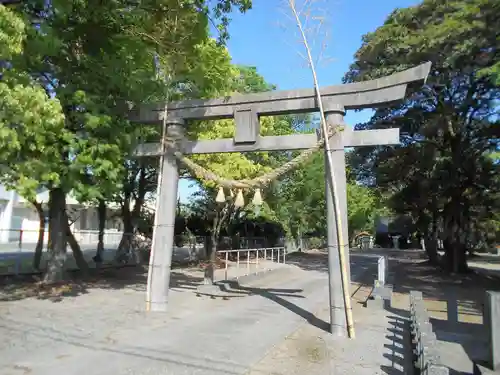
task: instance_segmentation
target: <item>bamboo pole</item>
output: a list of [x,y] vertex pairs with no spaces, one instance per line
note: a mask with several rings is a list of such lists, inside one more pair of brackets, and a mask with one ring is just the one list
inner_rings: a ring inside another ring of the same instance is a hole
[[344,243],[342,232],[340,209],[338,198],[336,181],[334,173],[328,134],[328,127],[326,121],[316,70],[307,38],[303,26],[296,8],[294,0],[288,0],[289,5],[293,14],[302,39],[303,44],[307,54],[307,58],[313,79],[315,92],[319,107],[322,130],[325,142],[325,147],[327,158],[328,167],[329,171],[324,171],[329,174],[332,198],[333,198],[337,229],[338,245],[343,293],[348,334],[349,338],[355,338],[355,333],[353,321],[351,301],[349,291],[349,284],[347,278],[345,253],[343,245]]

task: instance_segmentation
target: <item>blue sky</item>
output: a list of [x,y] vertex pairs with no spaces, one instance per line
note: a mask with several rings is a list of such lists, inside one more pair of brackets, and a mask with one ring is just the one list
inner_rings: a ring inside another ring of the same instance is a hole
[[[244,14],[233,14],[229,30],[231,36],[227,46],[235,64],[255,66],[260,74],[270,83],[277,85],[279,89],[291,89],[312,87],[312,77],[303,60],[296,51],[303,52],[297,40],[296,26],[287,19],[285,14],[290,15],[289,11],[282,5],[286,2],[282,0],[253,0],[253,9]],[[403,8],[418,4],[418,0],[322,0],[317,3],[324,9],[323,14],[327,16],[325,27],[328,31],[327,46],[324,50],[325,59],[316,66],[320,86],[339,84],[353,59],[354,54],[360,46],[362,35],[375,30],[395,8]],[[348,112],[345,119],[351,125],[366,121],[370,114],[369,110],[361,112]],[[185,202],[193,191],[189,186],[189,182],[181,180],[179,187],[180,200]],[[313,55],[317,56],[319,48],[313,49]],[[298,0],[297,4],[303,2]]]

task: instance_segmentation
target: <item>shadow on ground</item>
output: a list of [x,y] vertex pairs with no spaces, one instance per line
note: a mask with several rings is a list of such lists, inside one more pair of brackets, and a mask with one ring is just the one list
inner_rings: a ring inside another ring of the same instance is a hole
[[284,308],[305,319],[310,324],[324,331],[328,332],[330,327],[329,323],[319,318],[314,314],[287,300],[286,297],[291,298],[306,298],[302,295],[298,294],[304,291],[301,289],[288,289],[266,288],[259,288],[240,285],[238,281],[234,280],[226,281],[220,284],[222,290],[233,296],[225,297],[227,298],[232,298],[241,296],[256,295],[272,301]]
[[390,281],[394,284],[394,293],[408,294],[413,290],[421,291],[427,300],[439,300],[449,303],[454,311],[458,309],[455,305],[459,302],[462,313],[480,314],[482,307],[486,290],[500,291],[500,277],[493,273],[481,272],[474,270],[466,274],[451,274],[428,262],[424,251],[418,250],[372,249],[367,251],[352,251],[351,258],[356,254],[383,255],[388,256]]
[[[54,285],[49,286],[42,284],[37,276],[28,276],[23,278],[11,279],[4,278],[0,285],[0,301],[9,301],[31,298],[45,299],[55,302],[61,301],[66,297],[75,297],[89,293],[94,289],[111,289],[115,290],[124,289],[135,290],[140,292],[145,290],[147,279],[147,267],[141,266],[134,267],[112,268],[98,270],[90,269],[88,276],[84,277],[78,272],[69,272],[67,281]],[[314,314],[297,305],[289,300],[293,298],[304,298],[302,289],[283,289],[245,286],[236,281],[225,281],[219,284],[225,293],[224,299],[235,298],[256,295],[274,302],[278,305],[302,317],[310,324],[325,331],[329,331],[329,323],[319,318]],[[294,265],[305,271],[315,271],[327,273],[328,269],[328,256],[326,252],[317,252],[313,253],[301,253],[291,254],[286,261],[290,264]],[[361,256],[351,256],[351,268],[356,271],[352,274],[352,282],[364,283],[372,285],[374,280],[375,258]],[[181,289],[195,291],[202,282],[204,278],[185,272],[173,269],[170,284],[171,289]]]
[[449,305],[447,310],[457,310],[456,304],[459,302],[463,313],[473,314],[482,311],[485,292],[487,290],[500,290],[500,278],[493,274],[478,272],[471,272],[467,274],[450,274],[435,266],[426,261],[413,261],[397,260],[391,259],[388,266],[393,270],[395,282],[394,288],[394,292],[399,293],[408,293],[412,290],[417,290],[421,291],[426,299],[439,300],[445,301]]
[[[0,280],[0,301],[10,301],[31,298],[46,299],[57,303],[66,297],[75,297],[89,293],[93,289],[127,289],[139,291],[145,291],[147,280],[147,267],[143,266],[129,266],[119,268],[91,269],[85,277],[79,272],[68,272],[66,280],[55,284],[47,285],[42,283],[39,276],[27,275],[22,277],[10,278],[5,277]],[[190,289],[195,289],[201,283],[203,279],[174,269],[172,271],[170,284],[171,288]]]
[[[405,312],[403,311],[396,312],[396,310],[392,310],[394,315],[389,316],[389,327],[385,336],[386,342],[384,345],[385,351],[384,357],[388,359],[391,365],[382,365],[381,370],[388,375],[401,375],[411,373],[410,363],[408,361],[408,357],[411,352],[409,333],[409,324],[407,319],[405,319]],[[390,306],[385,308],[391,311]]]
[[[474,271],[466,274],[450,274],[426,261],[425,253],[420,250],[394,250],[374,249],[369,253],[389,256],[389,267],[390,281],[393,285],[394,298],[402,298],[397,306],[408,310],[408,306],[401,305],[402,301],[409,301],[401,296],[407,296],[413,290],[422,292],[431,318],[431,323],[438,339],[449,350],[450,364],[454,365],[456,361],[452,358],[463,354],[453,352],[453,343],[461,346],[471,361],[484,359],[486,349],[486,334],[485,327],[481,324],[484,299],[486,290],[500,291],[500,278],[494,274]],[[400,315],[404,311],[400,309],[390,308],[393,313]],[[452,374],[461,374],[461,372],[452,368]]]
[[[449,367],[450,375],[472,375],[472,361],[485,361],[487,345],[485,329],[483,325],[464,322],[458,322],[456,315],[448,320],[430,318],[430,322],[437,339],[441,343],[439,347],[439,353],[444,364]],[[408,353],[412,346],[410,336],[409,315],[408,311],[390,306],[386,306],[387,311],[394,314],[392,318],[402,319],[406,332],[402,344],[407,349],[402,352],[407,353],[408,358],[411,358],[411,353]],[[461,353],[465,354],[470,362],[470,369],[466,371],[457,370],[454,366],[463,367],[464,363]],[[389,375],[402,373],[392,368],[385,368],[381,368]],[[412,363],[408,362],[405,368],[412,369]],[[447,346],[447,344],[454,344],[458,346]],[[463,352],[459,351],[462,346]],[[392,358],[396,355],[393,353]],[[387,358],[392,359],[388,356]]]

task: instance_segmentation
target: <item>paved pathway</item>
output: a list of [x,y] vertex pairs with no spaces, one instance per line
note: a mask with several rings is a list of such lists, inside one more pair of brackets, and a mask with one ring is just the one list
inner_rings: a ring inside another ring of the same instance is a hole
[[[247,375],[262,375],[266,374],[281,375],[348,375],[411,374],[409,335],[407,327],[407,320],[396,314],[388,312],[384,309],[372,307],[365,308],[362,304],[369,295],[371,288],[362,287],[354,294],[353,303],[353,308],[356,336],[355,340],[334,338],[324,331],[312,325],[303,325],[272,350],[250,371]],[[321,319],[328,319],[328,308],[321,307],[316,314]]]
[[[287,368],[294,360],[282,361],[273,368],[265,365],[267,355],[284,344],[284,338],[302,330],[320,330],[326,326],[324,310],[327,303],[327,274],[320,270],[307,270],[290,265],[287,270],[273,271],[258,279],[231,290],[229,300],[198,298],[192,292],[195,282],[189,282],[189,276],[173,284],[169,313],[143,313],[144,288],[142,284],[121,289],[93,289],[88,294],[65,299],[59,303],[33,299],[0,303],[0,375],[21,374],[42,375],[61,373],[70,375],[177,374],[281,374],[279,367]],[[354,279],[372,267],[373,259],[358,260],[352,271]],[[343,349],[346,339],[334,339],[323,333],[323,339],[337,344],[335,354],[337,361],[345,354]],[[370,363],[371,374],[381,373],[382,360],[375,357],[382,352],[378,348]],[[360,337],[349,345],[360,348],[367,344],[368,335],[360,333]],[[348,368],[340,366],[334,374],[347,374]],[[385,328],[380,328],[378,335],[385,336]],[[383,347],[382,340],[378,340],[377,346]],[[358,358],[358,363],[363,363],[363,359]]]

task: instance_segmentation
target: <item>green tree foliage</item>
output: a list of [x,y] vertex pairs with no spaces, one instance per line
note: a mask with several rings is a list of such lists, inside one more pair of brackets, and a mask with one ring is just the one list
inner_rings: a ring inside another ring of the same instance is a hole
[[361,128],[370,129],[398,126],[401,130],[401,147],[381,147],[367,152],[359,151],[353,161],[358,178],[381,187],[390,194],[393,207],[398,213],[409,213],[427,239],[436,241],[438,233],[444,240],[447,266],[456,271],[466,270],[465,251],[478,242],[484,223],[489,221],[494,207],[498,207],[499,167],[488,155],[498,146],[499,44],[498,31],[490,25],[500,17],[500,2],[492,0],[424,0],[421,4],[408,8],[395,10],[377,30],[364,36],[362,45],[355,55],[355,60],[345,78],[345,82],[355,82],[384,76],[429,61],[434,65],[425,88],[412,92],[403,103],[378,110],[369,122]]
[[277,220],[282,224],[288,236],[297,237],[308,234],[315,234],[324,235],[326,228],[326,217],[325,184],[323,158],[322,153],[316,153],[310,161],[274,185],[273,195],[276,197],[270,201],[272,208],[275,212]]
[[[311,160],[280,180],[275,182],[263,192],[265,204],[257,210],[251,203],[253,192],[245,192],[245,200],[248,205],[243,209],[234,208],[234,199],[229,199],[229,191],[225,191],[228,200],[223,204],[215,202],[217,187],[207,181],[200,181],[201,191],[197,193],[190,207],[193,216],[199,217],[199,221],[208,221],[213,223],[213,227],[208,231],[212,237],[212,245],[216,245],[221,234],[231,237],[235,235],[233,231],[239,229],[239,224],[250,220],[274,223],[282,227],[288,236],[296,238],[308,234],[325,235],[326,223],[324,160],[322,152],[317,152]],[[201,155],[193,157],[196,161],[226,178],[239,179],[250,178],[268,171],[284,163],[296,154],[287,152],[276,153],[262,152],[257,153]],[[375,216],[384,213],[380,198],[375,189],[357,185],[354,181],[348,183],[348,218],[351,237],[363,230],[369,230],[373,228]],[[266,135],[273,135],[310,132],[313,128],[312,117],[307,116],[282,116],[261,118],[261,134]],[[267,91],[274,88],[261,77],[254,68],[238,66],[233,85],[230,90],[245,93]],[[197,123],[191,128],[192,136],[203,139],[230,138],[234,136],[234,125],[232,121],[223,120]]]
[[[231,63],[231,58],[226,48],[216,43],[214,39],[208,37],[208,32],[205,38],[192,51],[193,55],[187,62],[182,71],[176,74],[177,79],[172,78],[168,87],[163,87],[164,96],[157,93],[159,101],[169,98],[175,99],[206,98],[222,95],[230,90],[239,71]],[[114,195],[112,201],[120,206],[124,232],[117,253],[118,258],[131,247],[131,241],[144,213],[144,204],[147,196],[155,193],[157,189],[158,159],[134,159],[128,158],[123,161],[125,172],[122,181],[122,189]],[[161,138],[159,128],[152,129],[147,127],[135,127],[132,132],[142,141],[149,140],[157,141]],[[210,132],[210,125],[206,123],[188,124],[188,136],[199,137],[198,133],[202,132],[205,125]],[[188,171],[181,171],[184,176],[189,176]]]
[[[71,245],[79,267],[85,269],[86,263],[69,228],[65,205],[66,196],[71,190],[82,200],[93,201],[106,199],[117,192],[127,174],[126,162],[128,155],[138,139],[138,133],[124,118],[129,105],[164,98],[166,90],[174,95],[184,95],[188,88],[195,90],[192,96],[202,96],[213,90],[212,86],[217,80],[217,73],[210,75],[197,64],[200,58],[210,62],[204,66],[219,67],[218,56],[210,52],[220,47],[208,39],[209,17],[213,18],[220,31],[219,43],[227,39],[228,14],[235,5],[243,11],[252,6],[249,0],[222,0],[213,2],[213,9],[204,1],[175,1],[171,0],[139,2],[119,1],[96,2],[91,0],[73,2],[32,0],[23,2],[14,13],[0,5],[0,57],[2,64],[1,98],[2,104],[0,138],[2,145],[2,172],[10,185],[27,197],[32,197],[37,189],[49,189],[49,223],[50,261],[46,281],[53,281],[61,277],[67,240]],[[158,73],[158,68],[169,77],[167,85]]]
[[22,46],[25,36],[25,26],[23,20],[18,17],[10,10],[6,7],[2,5],[0,8],[0,55],[4,59],[11,59],[13,56],[22,52]]
[[[293,237],[310,234],[325,236],[327,224],[326,218],[325,171],[324,154],[318,151],[311,160],[288,176],[276,186],[275,194],[276,198],[272,200],[272,207],[276,214],[277,219],[283,226],[288,234]],[[360,185],[352,180],[348,180],[347,193],[349,238],[351,239],[361,231],[373,232],[375,216],[387,214],[382,200],[376,189]]]
[[34,268],[38,268],[43,248],[45,228],[45,215],[41,203],[36,200],[36,190],[39,186],[38,181],[45,180],[55,177],[50,170],[43,170],[44,158],[59,158],[54,148],[46,150],[45,156],[41,152],[47,143],[62,141],[66,143],[70,141],[64,129],[64,123],[65,119],[59,101],[48,97],[43,87],[37,84],[29,75],[13,66],[8,67],[12,59],[16,59],[23,51],[23,44],[26,39],[26,28],[22,18],[4,6],[0,5],[0,109],[0,157],[3,162],[0,166],[0,182],[8,188],[17,190],[25,198],[32,203],[40,218],[40,231],[34,259]]
[[[3,62],[0,85],[0,101],[2,110],[0,114],[0,140],[2,144],[0,156],[5,161],[13,161],[2,165],[2,183],[6,183],[9,187],[13,187],[19,179],[23,182],[18,188],[23,195],[34,199],[34,188],[38,188],[37,179],[42,178],[48,178],[40,168],[43,163],[40,150],[47,142],[53,142],[65,138],[64,129],[64,117],[61,106],[58,100],[49,98],[46,94],[44,88],[33,81],[25,73],[14,68],[8,68],[8,62],[23,52],[23,44],[26,38],[26,29],[23,20],[9,9],[0,4],[0,51]],[[49,148],[47,157],[53,158],[58,154]],[[28,176],[29,172],[40,173],[32,177]],[[29,154],[23,154],[26,148]]]
[[237,73],[233,81],[232,88],[233,91],[241,94],[262,92],[271,91],[275,90],[277,86],[267,83],[263,77],[258,73],[256,68],[247,66],[237,65]]
[[361,232],[368,232],[374,235],[374,224],[377,217],[383,216],[387,216],[390,212],[386,205],[386,203],[377,190],[357,183],[353,181],[350,181],[347,186],[348,208],[348,214],[349,236],[351,242],[354,237]]

